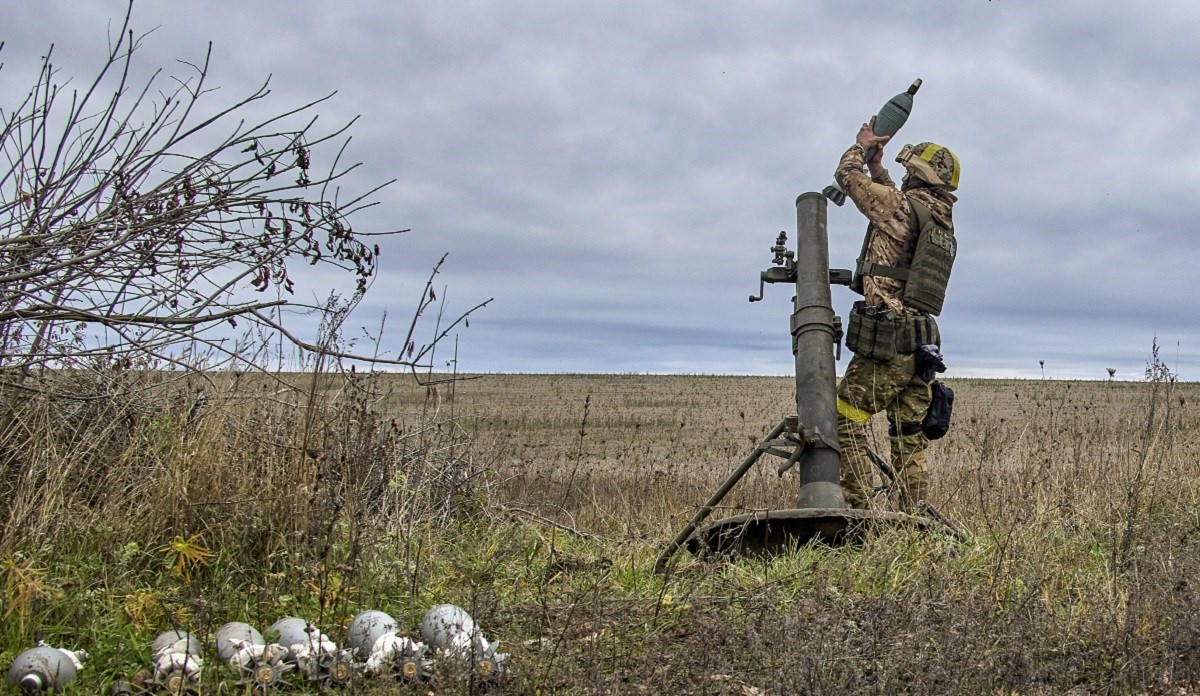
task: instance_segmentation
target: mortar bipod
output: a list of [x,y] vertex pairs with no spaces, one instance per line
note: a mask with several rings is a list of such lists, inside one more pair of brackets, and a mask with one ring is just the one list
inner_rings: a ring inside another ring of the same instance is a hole
[[805,508],[767,511],[726,518],[705,527],[700,527],[733,488],[766,453],[784,460],[776,469],[780,476],[799,462],[803,453],[814,446],[813,440],[806,441],[799,431],[798,417],[788,416],[775,426],[697,511],[689,522],[663,550],[656,559],[654,573],[663,573],[674,554],[685,545],[691,553],[740,551],[768,551],[792,544],[801,544],[817,540],[832,543],[838,543],[859,533],[868,522],[881,521],[896,523],[913,522],[922,527],[922,520],[891,512],[866,510]]
[[815,438],[807,441],[800,429],[798,416],[788,416],[770,431],[762,441],[751,453],[727,478],[705,504],[701,506],[689,522],[656,559],[655,572],[661,573],[669,560],[678,549],[691,540],[699,526],[721,502],[729,492],[759,460],[763,454],[769,454],[784,460],[777,468],[777,473],[781,476],[796,464],[805,450],[814,444]]
[[[721,502],[732,488],[748,472],[764,453],[771,452],[781,457],[787,450],[776,447],[777,440],[787,429],[788,419],[784,418],[727,478],[712,496],[697,511],[689,522],[658,556],[654,568],[656,574],[664,571],[667,563],[677,550],[685,543],[689,541],[699,526]],[[786,454],[789,462],[793,456],[798,457],[799,447],[793,447],[793,451]]]

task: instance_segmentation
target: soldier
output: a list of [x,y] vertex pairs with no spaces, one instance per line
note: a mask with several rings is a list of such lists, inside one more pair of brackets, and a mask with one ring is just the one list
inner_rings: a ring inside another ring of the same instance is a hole
[[[852,288],[863,295],[849,316],[846,346],[855,352],[838,386],[838,438],[841,455],[841,488],[850,507],[867,508],[873,499],[873,467],[866,451],[869,418],[882,410],[887,412],[892,467],[896,473],[896,506],[904,512],[915,512],[927,493],[926,451],[929,441],[921,426],[931,401],[933,370],[942,371],[939,336],[934,316],[939,315],[956,248],[951,214],[960,173],[959,161],[949,149],[931,142],[905,146],[895,159],[907,169],[898,190],[882,162],[883,147],[890,137],[873,135],[873,123],[862,125],[854,144],[843,154],[835,174],[836,181],[869,221]],[[865,155],[873,146],[875,150],[869,162]]]

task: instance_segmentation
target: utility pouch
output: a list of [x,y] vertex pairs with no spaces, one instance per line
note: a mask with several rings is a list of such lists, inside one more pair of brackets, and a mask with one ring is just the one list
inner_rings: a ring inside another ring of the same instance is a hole
[[855,301],[849,316],[848,326],[845,342],[846,347],[857,355],[880,361],[888,360],[897,354],[896,339],[896,317],[890,309],[867,307],[865,301]]
[[936,322],[933,317],[926,315],[906,316],[896,317],[896,352],[903,354],[916,352],[921,346],[931,344],[940,346],[940,333]]
[[939,380],[935,380],[931,385],[931,402],[921,425],[921,430],[929,440],[938,440],[949,431],[952,413],[954,396],[952,389]]

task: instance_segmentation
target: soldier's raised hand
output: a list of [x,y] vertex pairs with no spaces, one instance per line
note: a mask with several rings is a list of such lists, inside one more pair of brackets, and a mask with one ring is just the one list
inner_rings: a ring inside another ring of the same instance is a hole
[[870,121],[862,125],[856,137],[856,141],[865,149],[869,149],[873,147],[877,148],[877,157],[881,157],[882,146],[888,142],[891,136],[883,136],[875,135],[873,128],[874,128],[875,117],[872,117]]

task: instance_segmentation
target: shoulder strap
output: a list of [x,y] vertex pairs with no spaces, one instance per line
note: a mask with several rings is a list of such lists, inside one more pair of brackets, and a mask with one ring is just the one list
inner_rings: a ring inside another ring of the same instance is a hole
[[910,274],[909,267],[921,229],[931,220],[932,214],[928,206],[915,200],[910,196],[905,196],[911,210],[908,217],[909,235],[904,255],[899,266],[890,266],[863,261],[866,249],[865,241],[863,252],[857,261],[856,272],[862,275],[876,277],[887,277],[906,282]]
[[926,205],[909,196],[907,198],[910,208],[909,227],[914,239],[926,225],[931,221],[932,215],[931,209]]
[[929,207],[910,196],[906,197],[909,207],[909,214],[908,218],[909,234],[900,266],[904,268],[910,268],[915,253],[922,229],[931,222],[932,213]]

